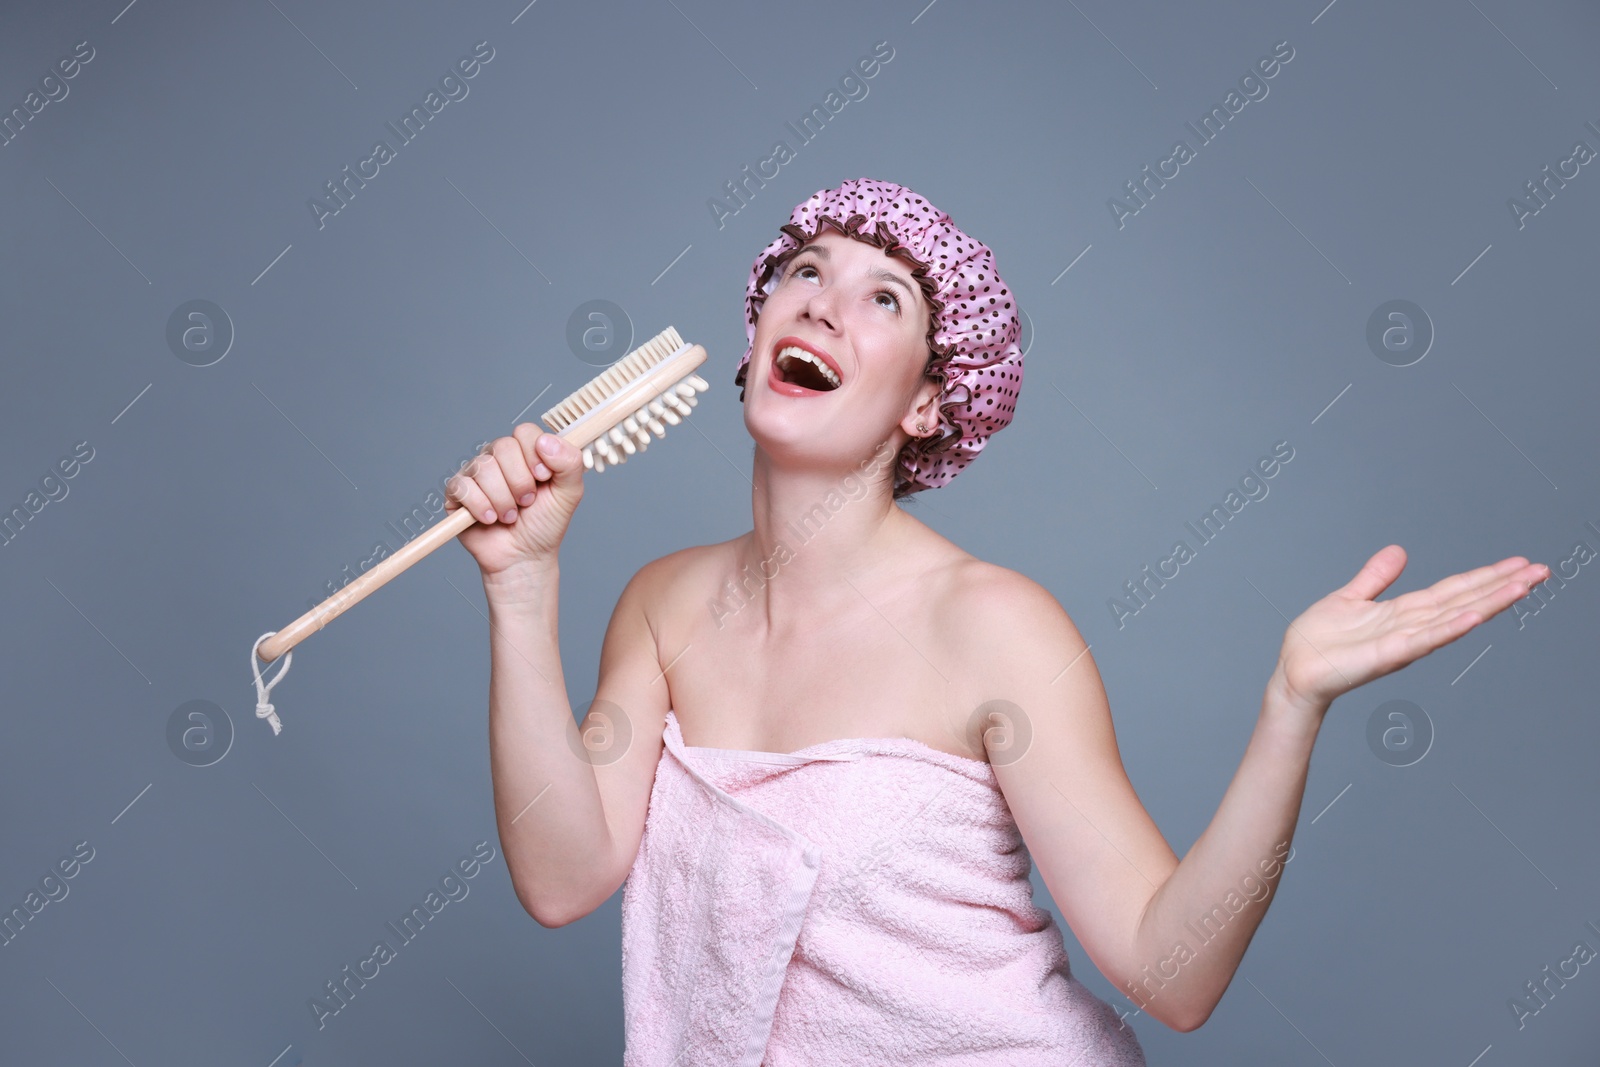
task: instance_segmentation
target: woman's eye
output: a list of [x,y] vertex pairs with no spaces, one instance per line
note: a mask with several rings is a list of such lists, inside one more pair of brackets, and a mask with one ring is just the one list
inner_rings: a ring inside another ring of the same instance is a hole
[[[798,263],[789,270],[788,278],[803,278],[807,280],[812,280],[819,275],[818,268],[812,263]],[[878,305],[897,314],[901,311],[901,301],[897,294],[885,289],[880,290],[873,294],[874,298],[887,298],[888,302]]]

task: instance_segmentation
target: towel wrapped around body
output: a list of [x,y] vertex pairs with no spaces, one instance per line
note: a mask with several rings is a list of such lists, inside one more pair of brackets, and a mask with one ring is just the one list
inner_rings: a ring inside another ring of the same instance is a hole
[[627,1067],[778,1067],[923,1064],[1000,1067],[1145,1067],[1143,1051],[1129,1024],[1073,976],[1054,916],[1032,902],[1031,859],[989,764],[938,750],[912,739],[838,739],[786,754],[689,747],[669,710],[643,838],[622,895],[622,963]]

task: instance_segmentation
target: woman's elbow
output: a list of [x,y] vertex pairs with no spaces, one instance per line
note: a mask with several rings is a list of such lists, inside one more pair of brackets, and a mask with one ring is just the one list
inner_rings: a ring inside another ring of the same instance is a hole
[[587,915],[593,908],[579,908],[574,901],[556,899],[547,894],[539,895],[519,891],[515,893],[519,902],[527,913],[540,925],[548,929],[558,928],[570,924]]
[[1216,1006],[1215,1002],[1203,1004],[1187,1004],[1172,998],[1155,998],[1138,1003],[1144,1014],[1174,1031],[1186,1033],[1199,1029],[1209,1018]]
[[526,912],[543,927],[550,929],[558,928],[572,923],[587,916],[604,904],[611,894],[592,891],[580,896],[569,896],[559,897],[548,894],[536,896],[519,892],[516,896]]
[[1176,1031],[1186,1033],[1193,1032],[1205,1024],[1215,1008],[1215,1004],[1204,1006],[1199,1010],[1189,1009],[1176,1011],[1169,1017],[1158,1017],[1159,1021]]

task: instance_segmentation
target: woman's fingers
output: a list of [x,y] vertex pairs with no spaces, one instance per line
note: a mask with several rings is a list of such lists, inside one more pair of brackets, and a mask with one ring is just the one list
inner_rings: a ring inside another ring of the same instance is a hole
[[1369,558],[1354,578],[1337,592],[1343,596],[1371,602],[1394,582],[1406,565],[1407,555],[1401,546],[1390,544]]
[[[1527,592],[1526,588],[1518,589],[1518,584],[1529,587],[1549,574],[1543,564],[1528,564],[1523,557],[1512,557],[1494,564],[1446,577],[1430,587],[1405,594],[1385,603],[1392,604],[1402,625],[1431,625],[1433,621],[1458,614],[1465,609],[1483,610],[1487,618]],[[1510,598],[1489,609],[1486,605],[1504,594]]]
[[467,507],[480,522],[516,522],[518,509],[532,505],[539,483],[555,478],[555,472],[544,462],[537,447],[540,439],[556,437],[532,423],[523,423],[514,428],[512,435],[495,439],[486,450],[473,458],[446,484],[447,508],[455,505]]
[[1498,614],[1530,593],[1531,587],[1549,576],[1549,570],[1544,564],[1512,564],[1508,560],[1488,568],[1482,568],[1483,576],[1472,586],[1443,601],[1419,603],[1402,624],[1417,627],[1416,634],[1431,642],[1433,647],[1454,639]]
[[501,473],[498,460],[489,452],[479,454],[465,464],[452,480],[456,485],[456,495],[480,522],[493,523],[509,512],[515,517],[510,491]]
[[1548,577],[1548,568],[1542,564],[1529,564],[1523,557],[1513,557],[1499,563],[1452,577],[1466,580],[1450,590],[1440,589],[1430,608],[1441,615],[1457,613],[1465,608],[1493,614],[1526,594],[1532,586]]
[[[525,461],[536,481],[548,480],[553,473],[543,462],[536,448],[537,440],[547,432],[534,423],[523,423],[516,426],[513,431],[513,436],[521,447]],[[523,502],[519,496],[519,503]]]
[[1528,561],[1523,557],[1517,556],[1445,578],[1428,590],[1441,609],[1469,602],[1503,585],[1507,578],[1528,565]]
[[1529,594],[1533,586],[1549,577],[1549,570],[1545,565],[1537,564],[1527,568],[1520,568],[1494,584],[1486,586],[1482,594],[1474,601],[1463,606],[1467,609],[1477,611],[1486,618],[1503,610]]
[[516,505],[491,444],[489,451],[479,455],[474,461],[476,473],[474,477],[480,488],[486,495],[495,514],[491,521],[495,518],[508,522],[514,521],[516,514]]
[[494,522],[493,505],[472,476],[467,473],[471,465],[469,463],[446,483],[447,511],[452,502],[467,508],[473,516],[481,522]]
[[522,441],[513,436],[505,436],[495,440],[491,447],[507,489],[508,506],[515,508],[523,505],[523,500],[531,497],[538,485],[527,459]]

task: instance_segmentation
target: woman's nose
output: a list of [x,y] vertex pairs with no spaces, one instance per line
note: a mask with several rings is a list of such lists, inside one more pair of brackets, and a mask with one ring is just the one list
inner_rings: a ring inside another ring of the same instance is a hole
[[808,317],[823,323],[832,328],[837,325],[837,297],[832,286],[822,286],[807,300],[803,313]]

